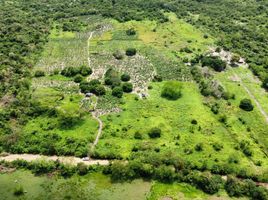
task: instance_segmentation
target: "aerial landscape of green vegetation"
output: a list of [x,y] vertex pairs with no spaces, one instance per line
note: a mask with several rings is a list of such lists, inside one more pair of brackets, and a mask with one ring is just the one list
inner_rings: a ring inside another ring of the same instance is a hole
[[249,0],[133,0],[0,0],[0,200],[19,199],[42,199],[129,200],[237,199],[268,200],[268,16],[268,2],[264,0],[253,1]]

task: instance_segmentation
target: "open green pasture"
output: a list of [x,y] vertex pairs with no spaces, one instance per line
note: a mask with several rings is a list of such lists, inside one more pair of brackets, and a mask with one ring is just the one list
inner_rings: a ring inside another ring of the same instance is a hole
[[[255,149],[261,149],[267,153],[267,149],[268,143],[267,137],[268,127],[264,117],[261,113],[254,100],[250,96],[240,83],[239,81],[235,79],[235,73],[240,77],[244,84],[260,104],[266,113],[268,110],[267,106],[268,98],[260,83],[253,75],[248,69],[240,67],[241,68],[233,68],[221,73],[216,74],[216,78],[221,81],[223,85],[227,90],[235,95],[235,100],[229,100],[231,103],[230,107],[223,104],[222,110],[227,116],[227,122],[230,126],[231,132],[241,139],[250,140]],[[245,98],[251,99],[255,109],[251,112],[247,112],[240,109],[239,106],[240,101]],[[265,160],[267,161],[267,156]]]
[[[104,124],[103,134],[96,148],[97,152],[104,157],[110,153],[119,154],[125,158],[130,156],[133,149],[157,151],[163,152],[168,151],[176,152],[184,158],[195,164],[201,166],[205,161],[210,168],[213,164],[222,163],[227,163],[230,156],[236,155],[239,159],[239,165],[234,164],[233,168],[240,167],[249,169],[255,172],[263,169],[254,165],[254,161],[260,160],[264,162],[263,167],[266,163],[265,158],[263,153],[256,143],[251,144],[254,149],[253,157],[249,159],[241,152],[235,148],[239,141],[236,136],[232,131],[240,127],[239,124],[234,124],[234,128],[231,129],[219,121],[219,116],[213,114],[207,106],[203,104],[203,97],[201,96],[195,83],[182,82],[183,87],[182,92],[182,97],[175,101],[167,100],[161,97],[161,89],[164,83],[152,83],[153,88],[150,92],[147,100],[137,100],[134,95],[125,95],[123,104],[121,104],[122,112],[115,114],[111,114],[102,117]],[[155,127],[161,128],[162,134],[160,138],[156,139],[150,139],[148,135],[149,130]],[[203,143],[203,151],[195,151],[195,144]],[[219,151],[214,150],[213,145],[220,144],[224,147]],[[135,139],[134,136],[137,131],[142,135],[142,139]],[[247,137],[239,132],[239,139]],[[192,123],[193,119],[197,121],[197,125]]]

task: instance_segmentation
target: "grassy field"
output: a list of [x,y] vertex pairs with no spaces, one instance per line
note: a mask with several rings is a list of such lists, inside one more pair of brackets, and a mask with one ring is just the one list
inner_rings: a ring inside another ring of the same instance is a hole
[[[255,107],[252,112],[246,112],[238,108],[240,101],[244,98],[252,99],[247,92],[240,84],[240,83],[233,79],[234,73],[238,74],[241,79],[243,83],[250,91],[258,101],[262,107],[266,112],[268,111],[267,106],[267,102],[268,98],[261,86],[259,82],[248,69],[240,67],[241,68],[236,68],[230,69],[222,73],[216,74],[216,78],[221,81],[224,87],[226,87],[230,92],[235,94],[236,97],[235,100],[230,100],[232,106],[223,106],[223,110],[228,113],[228,123],[231,127],[232,132],[240,139],[250,140],[255,149],[261,148],[267,152],[267,148],[268,144],[267,135],[268,127],[264,117],[256,105],[253,99],[252,100]],[[241,119],[239,122],[238,118],[242,119],[245,123],[241,123]],[[259,145],[257,144],[254,145],[254,143],[260,143]]]
[[[256,162],[260,159],[265,167],[267,161],[263,153],[257,144],[253,143],[251,145],[254,152],[252,158],[248,158],[241,152],[234,148],[241,139],[250,139],[250,136],[242,134],[237,129],[242,127],[238,122],[234,122],[231,127],[227,127],[218,120],[219,116],[213,114],[208,107],[203,104],[203,97],[201,96],[195,83],[183,83],[182,98],[175,101],[167,100],[161,97],[161,89],[164,83],[152,83],[153,89],[149,91],[150,97],[146,100],[136,100],[134,95],[126,95],[124,98],[125,103],[121,105],[123,111],[118,114],[113,114],[102,117],[104,124],[103,134],[96,150],[101,154],[108,154],[112,152],[120,155],[126,158],[130,156],[134,147],[144,148],[152,151],[157,149],[161,152],[166,152],[170,151],[175,152],[196,165],[202,165],[205,161],[210,167],[214,164],[221,163],[228,163],[229,157],[236,155],[239,159],[239,165],[233,166],[241,169],[246,168],[255,171],[262,170],[262,167],[255,166],[252,160]],[[162,131],[162,136],[158,139],[150,139],[147,133],[152,127],[159,127]],[[214,143],[223,145],[222,151],[215,151],[213,147]],[[199,143],[203,144],[203,151],[195,151],[195,145]],[[142,134],[142,140],[138,140],[133,137],[137,131]],[[190,122],[195,119],[198,123],[195,125]]]
[[[152,185],[150,192],[147,199],[150,200],[197,200],[201,199],[206,200],[222,200],[235,199],[239,199],[237,198],[230,198],[225,192],[221,191],[218,194],[210,196],[195,188],[187,184],[182,183],[166,184],[155,182]],[[242,200],[244,198],[238,198]]]

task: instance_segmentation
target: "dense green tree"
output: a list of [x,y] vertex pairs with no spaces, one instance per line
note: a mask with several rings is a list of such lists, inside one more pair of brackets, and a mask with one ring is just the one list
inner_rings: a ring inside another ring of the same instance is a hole
[[254,105],[253,107],[252,103],[250,99],[244,99],[240,101],[240,103],[239,107],[244,110],[247,111],[252,111],[254,109]]
[[160,128],[154,127],[155,128],[151,128],[148,133],[149,137],[152,138],[160,138],[161,136],[162,131],[161,130]]
[[132,56],[136,55],[137,51],[135,48],[128,48],[126,51],[126,55],[128,56]]
[[123,83],[122,86],[123,91],[127,93],[128,93],[132,92],[133,88],[133,87],[132,83]]
[[114,87],[112,90],[112,95],[116,97],[121,98],[123,95],[123,89],[120,87]]
[[121,75],[121,80],[125,82],[128,82],[130,80],[130,76],[127,74],[125,73]]

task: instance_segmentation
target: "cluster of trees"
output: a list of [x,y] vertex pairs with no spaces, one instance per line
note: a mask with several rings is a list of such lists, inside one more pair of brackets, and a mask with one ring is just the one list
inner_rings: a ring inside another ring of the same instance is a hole
[[213,194],[217,193],[221,189],[225,188],[230,197],[231,196],[239,197],[246,196],[252,199],[258,199],[262,200],[267,199],[268,191],[264,187],[260,187],[255,184],[252,180],[240,180],[231,176],[228,176],[226,183],[220,175],[214,175],[208,172],[201,172],[194,170],[189,170],[184,169],[184,163],[180,160],[176,160],[173,164],[171,163],[161,164],[161,161],[157,163],[157,168],[151,163],[145,163],[141,161],[137,160],[132,160],[127,163],[123,161],[119,161],[113,162],[110,166],[105,168],[104,171],[105,174],[110,174],[112,179],[115,181],[119,181],[133,179],[142,177],[145,178],[155,179],[163,182],[170,183],[175,181],[180,182],[185,182],[195,186],[205,192],[209,194]]
[[35,132],[31,134],[22,134],[20,139],[16,138],[7,138],[8,143],[0,143],[4,150],[13,153],[30,153],[34,154],[53,155],[59,155],[72,156],[83,157],[88,155],[88,149],[87,145],[89,140],[84,139],[80,139],[72,137],[63,137],[56,133],[50,131],[46,131],[49,133],[39,132]]
[[115,70],[111,68],[110,68],[106,71],[105,76],[105,83],[106,85],[111,87],[112,91],[112,95],[116,97],[121,98],[122,97],[124,92],[127,93],[128,93],[132,92],[133,88],[133,87],[132,83],[129,82],[131,77],[127,74],[125,73],[120,76],[120,74]]
[[227,64],[227,63],[219,58],[219,57],[206,56],[202,58],[201,61],[203,67],[206,66],[213,68],[215,71],[220,72],[224,70],[226,68]]
[[53,172],[54,172],[66,178],[70,177],[75,174],[81,175],[81,176],[85,175],[90,172],[95,171],[101,171],[101,167],[93,166],[88,166],[83,163],[82,162],[77,164],[76,166],[72,165],[63,164],[58,161],[48,161],[42,160],[29,162],[22,160],[17,160],[12,162],[6,163],[4,162],[0,164],[2,164],[8,167],[14,167],[20,169],[27,169],[31,171],[35,174],[38,175],[47,174]]
[[214,80],[212,76],[209,73],[203,72],[202,68],[195,66],[191,68],[191,73],[195,81],[199,84],[199,88],[202,95],[205,96],[213,96],[217,98],[223,98],[227,100],[236,97],[232,94],[231,94],[224,90],[224,89],[218,81]]
[[80,82],[79,86],[82,93],[92,93],[98,96],[100,96],[105,95],[106,91],[105,87],[103,86],[99,80],[95,79],[94,79],[90,81],[89,82],[85,81]]
[[13,167],[32,170],[31,171],[37,175],[55,172],[64,177],[69,177],[75,174],[84,175],[93,171],[101,171],[105,174],[111,175],[112,180],[115,181],[129,180],[137,178],[146,178],[158,180],[162,182],[169,183],[176,181],[177,182],[186,182],[196,187],[209,194],[215,194],[221,189],[225,189],[230,197],[243,197],[245,196],[255,200],[266,200],[268,196],[268,190],[263,187],[255,185],[257,184],[249,179],[242,180],[229,175],[226,181],[222,179],[222,177],[218,175],[214,175],[208,172],[202,172],[191,169],[189,165],[179,158],[174,159],[174,157],[157,157],[161,160],[149,156],[146,161],[137,159],[126,162],[124,161],[115,161],[107,166],[87,166],[81,162],[76,166],[74,166],[63,164],[58,161],[43,161],[45,160],[31,162],[27,162],[22,160],[18,160],[6,163],[2,161],[2,165],[9,167]]

